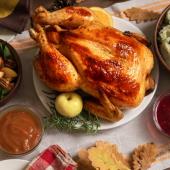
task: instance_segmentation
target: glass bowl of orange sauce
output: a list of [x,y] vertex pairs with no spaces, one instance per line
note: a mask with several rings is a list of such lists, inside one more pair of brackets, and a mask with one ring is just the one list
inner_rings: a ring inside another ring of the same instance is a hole
[[39,144],[42,138],[44,130],[42,121],[39,115],[30,107],[22,105],[13,105],[15,106],[10,106],[1,111],[0,112],[0,150],[9,155],[20,155],[27,154],[34,150]]

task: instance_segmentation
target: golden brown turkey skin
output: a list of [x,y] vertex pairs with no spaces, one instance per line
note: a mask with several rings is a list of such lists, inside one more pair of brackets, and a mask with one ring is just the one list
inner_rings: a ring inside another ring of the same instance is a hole
[[92,11],[85,7],[67,7],[57,11],[49,13],[47,10],[40,6],[35,11],[32,17],[33,19],[33,23],[36,24],[38,23],[42,25],[58,25],[64,28],[68,29],[72,29],[76,28],[81,25],[91,22],[94,18],[96,16],[94,16]]
[[109,99],[117,106],[122,107],[133,107],[138,105],[142,100],[145,94],[146,89],[145,84],[147,75],[149,75],[153,66],[153,56],[150,50],[144,45],[136,40],[135,38],[126,36],[121,32],[115,29],[111,28],[97,28],[90,26],[86,28],[80,28],[76,30],[68,32],[63,32],[61,36],[62,38],[62,43],[59,50],[66,56],[70,59],[77,69],[79,73],[85,80],[85,84],[88,84],[88,89],[82,85],[83,90],[95,97],[99,97],[101,92],[106,94]]
[[36,33],[33,29],[32,33],[32,37],[38,41],[40,46],[40,52],[38,56],[36,58],[34,62],[35,69],[41,80],[51,89],[64,92],[76,90],[80,85],[81,81],[81,79],[75,68],[69,60],[59,52],[53,44],[48,42],[46,36],[45,31],[41,28],[43,27],[38,26],[37,29],[36,27],[37,31]]
[[[35,63],[35,68],[41,80],[50,88],[61,92],[64,91],[72,91],[79,88],[91,95],[93,99],[84,102],[84,108],[101,118],[111,121],[118,121],[124,116],[120,109],[135,107],[139,105],[143,99],[147,90],[154,88],[154,82],[150,74],[154,64],[152,51],[146,46],[146,42],[143,37],[136,34],[125,34],[118,30],[110,27],[106,27],[97,21],[96,21],[92,11],[84,7],[75,7],[67,8],[51,13],[41,7],[36,10],[33,18],[35,26],[34,30],[30,30],[31,36],[40,44],[40,54]],[[41,29],[37,29],[38,24]]]

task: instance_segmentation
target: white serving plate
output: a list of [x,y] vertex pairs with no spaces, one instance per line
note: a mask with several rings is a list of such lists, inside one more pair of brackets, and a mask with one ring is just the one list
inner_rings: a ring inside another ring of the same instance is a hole
[[[113,128],[123,125],[127,123],[135,118],[144,111],[144,110],[150,103],[156,91],[158,83],[159,75],[159,68],[157,60],[156,59],[154,68],[152,72],[155,82],[155,88],[151,93],[144,97],[143,101],[142,102],[138,107],[131,109],[125,110],[124,113],[124,118],[119,121],[115,123],[111,123],[106,121],[101,121],[101,125],[99,129],[100,130],[110,129]],[[37,76],[34,70],[33,71],[33,80],[36,92],[40,100],[46,109],[50,112],[49,105],[48,107],[49,100],[45,94],[44,95],[43,91],[50,92],[51,90],[42,83]],[[143,34],[139,28],[135,26],[131,23],[125,20],[115,17],[113,17],[115,27],[120,30],[123,31],[127,31]]]
[[10,159],[6,160],[0,161],[0,170],[24,170],[29,162],[29,161],[18,159]]

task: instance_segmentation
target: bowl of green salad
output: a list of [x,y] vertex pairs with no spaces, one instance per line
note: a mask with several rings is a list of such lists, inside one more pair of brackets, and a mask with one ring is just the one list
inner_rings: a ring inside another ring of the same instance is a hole
[[161,14],[159,18],[158,19],[155,29],[154,36],[154,43],[155,51],[160,60],[165,67],[170,71],[170,4]]
[[4,105],[5,104],[13,97],[19,86],[21,81],[22,73],[22,68],[20,59],[16,51],[10,44],[5,41],[0,39],[0,106]]

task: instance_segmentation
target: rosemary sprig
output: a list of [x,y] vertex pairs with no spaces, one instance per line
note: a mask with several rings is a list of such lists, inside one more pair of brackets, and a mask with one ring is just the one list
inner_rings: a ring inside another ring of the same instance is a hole
[[52,5],[49,10],[49,11],[53,11],[63,8],[67,6],[73,6],[75,4],[75,0],[54,0]]
[[49,101],[48,105],[52,114],[44,117],[44,122],[45,128],[57,128],[61,130],[71,131],[80,130],[78,131],[83,131],[87,133],[95,133],[97,132],[99,127],[100,127],[100,123],[97,117],[93,115],[88,111],[87,112],[84,108],[82,111],[77,117],[71,118],[67,118],[61,115],[56,111],[55,106],[54,99],[55,99],[54,95],[55,96],[53,92],[53,94],[48,92],[45,92],[49,100]]

